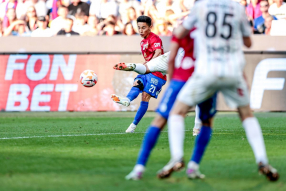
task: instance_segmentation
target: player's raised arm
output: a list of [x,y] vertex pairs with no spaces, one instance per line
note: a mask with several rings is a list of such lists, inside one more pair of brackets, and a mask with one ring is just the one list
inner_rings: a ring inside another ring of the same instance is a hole
[[175,61],[179,47],[179,44],[177,42],[173,41],[172,40],[170,47],[170,55],[168,63],[168,69],[169,79],[172,79],[174,69],[175,65]]

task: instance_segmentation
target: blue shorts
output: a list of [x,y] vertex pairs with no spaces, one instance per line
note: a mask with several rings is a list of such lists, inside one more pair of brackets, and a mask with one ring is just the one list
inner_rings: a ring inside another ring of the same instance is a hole
[[145,92],[151,95],[152,97],[157,98],[159,94],[161,91],[163,85],[165,85],[166,81],[150,73],[146,74],[140,75],[138,75],[135,79],[134,81],[139,80],[142,82],[144,87],[142,91],[141,89],[141,92]]
[[217,111],[216,108],[217,93],[215,93],[212,97],[205,101],[199,104],[198,105],[199,109],[200,109],[199,117],[203,123],[205,121],[208,119],[213,118]]
[[[178,94],[186,82],[174,80],[171,80],[171,81],[158,107],[155,111],[163,117],[163,118],[168,119],[169,115],[170,112],[176,100],[176,98]],[[212,117],[216,114],[216,100],[217,94],[214,94],[212,97],[202,103],[198,105],[200,109],[199,118],[203,121]]]
[[182,81],[172,80],[171,81],[169,85],[169,86],[165,92],[165,93],[157,109],[156,108],[156,112],[160,114],[160,115],[166,119],[168,119],[169,114],[172,108],[178,94],[186,82]]

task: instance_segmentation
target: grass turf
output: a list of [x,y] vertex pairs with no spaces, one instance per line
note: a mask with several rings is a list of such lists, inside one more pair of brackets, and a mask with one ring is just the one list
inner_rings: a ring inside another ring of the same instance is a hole
[[[157,171],[167,163],[169,159],[168,137],[166,129],[162,134],[149,160],[144,178],[140,181],[127,181],[123,178],[131,171],[135,163],[145,131],[153,118],[154,113],[148,112],[139,125],[135,134],[124,134],[125,130],[132,121],[135,113],[131,112],[63,113],[54,113],[0,113],[0,190],[69,190],[149,190],[242,190],[286,190],[286,127],[286,113],[256,113],[262,127],[270,163],[279,170],[281,178],[277,183],[268,182],[265,177],[258,175],[254,157],[245,135],[244,131],[236,114],[230,113],[218,113],[215,122],[215,129],[209,146],[201,164],[201,170],[206,176],[206,180],[188,180],[185,175],[185,171],[177,173],[167,180],[159,180],[155,177]],[[192,112],[186,119],[187,127],[185,145],[185,160],[187,161],[191,155],[194,143],[192,132],[194,117]],[[55,135],[60,137],[49,137]]]

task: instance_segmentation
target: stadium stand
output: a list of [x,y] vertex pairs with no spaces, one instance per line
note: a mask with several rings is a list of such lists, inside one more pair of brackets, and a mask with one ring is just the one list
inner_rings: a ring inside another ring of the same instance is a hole
[[[181,23],[183,19],[187,16],[194,3],[194,0],[81,0],[4,0],[0,0],[0,36],[55,36],[59,31],[64,29],[70,19],[74,19],[72,30],[84,36],[107,35],[137,35],[136,18],[141,15],[147,15],[151,17],[153,21],[153,32],[163,36],[170,36],[174,27]],[[271,32],[271,26],[272,20],[280,19],[284,20],[286,17],[286,4],[281,0],[235,0],[241,3],[245,7],[250,23],[253,27],[253,33],[258,34],[274,35],[277,34],[281,35],[285,34],[278,31]],[[40,28],[41,30],[52,29],[48,32],[37,31],[38,35],[33,35],[33,31]],[[111,31],[111,23],[114,23],[114,31],[109,34],[108,30]],[[42,26],[40,22],[47,22],[47,28]],[[285,21],[280,23],[284,25]]]

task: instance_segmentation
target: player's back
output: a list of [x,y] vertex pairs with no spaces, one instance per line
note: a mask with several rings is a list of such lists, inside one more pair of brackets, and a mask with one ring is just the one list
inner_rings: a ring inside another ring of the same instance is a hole
[[191,15],[196,17],[195,22],[198,30],[195,47],[197,54],[196,56],[197,60],[195,69],[195,73],[202,75],[231,76],[241,75],[244,64],[244,58],[242,50],[243,42],[243,36],[250,36],[250,31],[244,9],[239,3],[229,0],[203,0],[196,3],[196,4]]

